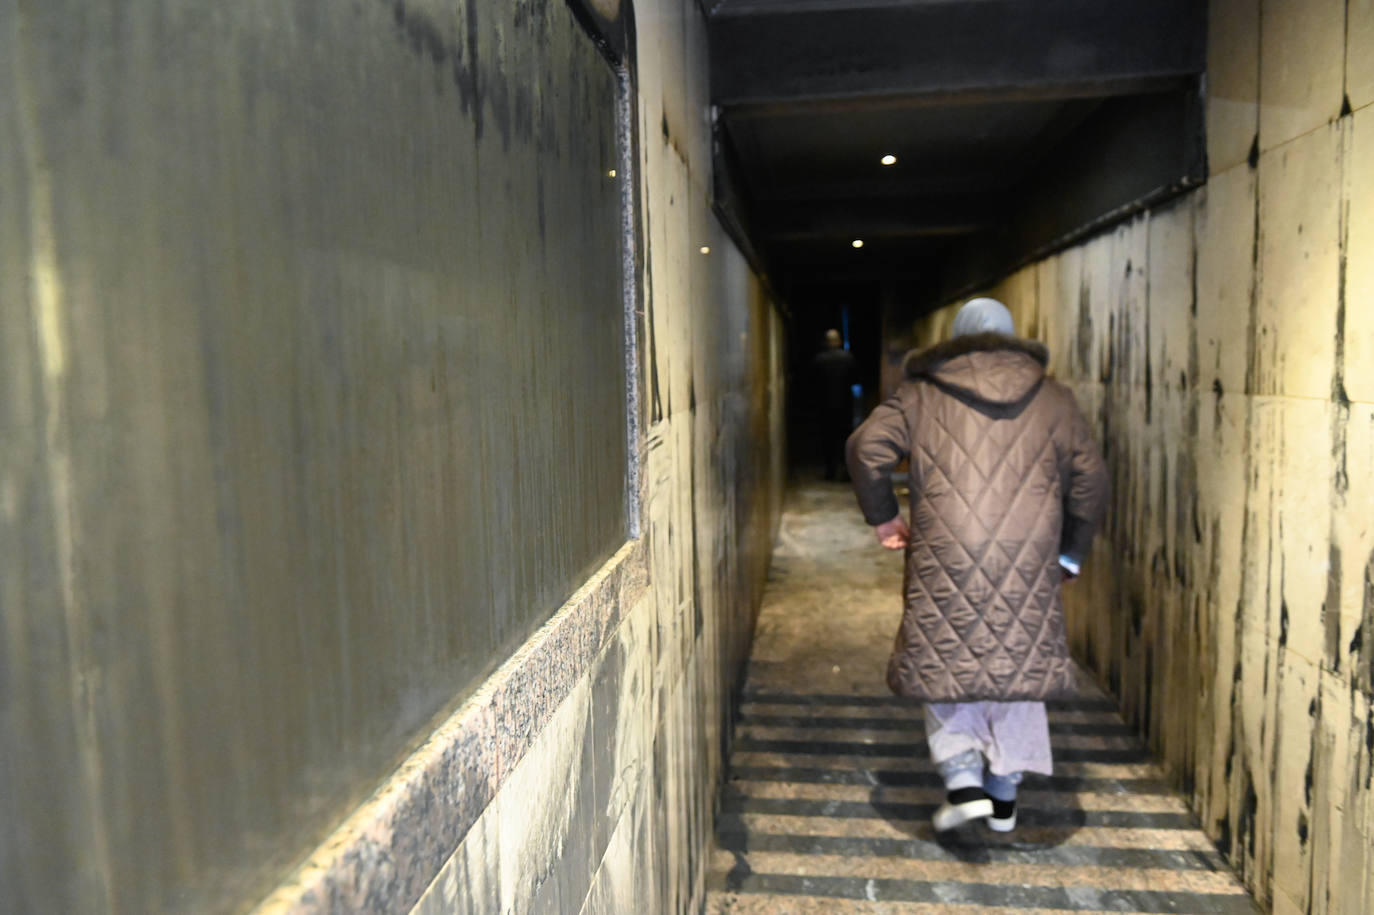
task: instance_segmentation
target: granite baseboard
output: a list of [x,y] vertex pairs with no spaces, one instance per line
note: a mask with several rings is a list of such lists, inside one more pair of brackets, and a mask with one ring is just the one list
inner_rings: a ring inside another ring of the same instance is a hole
[[624,608],[632,606],[647,589],[647,569],[642,539],[627,543],[394,772],[366,803],[353,812],[290,878],[257,908],[258,915],[318,915],[322,913],[407,913],[444,866],[558,707],[578,683],[619,626]]

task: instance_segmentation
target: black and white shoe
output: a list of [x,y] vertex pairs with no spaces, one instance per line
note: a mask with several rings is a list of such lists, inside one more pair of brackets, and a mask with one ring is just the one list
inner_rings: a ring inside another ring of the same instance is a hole
[[974,820],[988,818],[994,814],[994,802],[981,787],[970,787],[953,790],[947,793],[947,801],[938,808],[933,816],[933,826],[937,832],[944,832]]
[[988,828],[994,831],[1003,833],[1013,831],[1016,825],[1016,800],[1003,801],[992,798],[991,800],[993,811],[987,822]]

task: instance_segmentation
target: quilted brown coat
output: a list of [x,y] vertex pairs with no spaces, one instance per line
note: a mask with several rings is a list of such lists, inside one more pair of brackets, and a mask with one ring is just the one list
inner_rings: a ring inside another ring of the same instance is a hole
[[899,513],[890,475],[903,458],[910,457],[910,543],[906,552],[905,608],[888,669],[888,684],[895,693],[924,701],[1039,700],[1071,693],[1075,677],[1068,654],[1061,601],[1059,555],[1084,560],[1106,507],[1108,480],[1099,451],[1069,389],[1045,376],[1048,352],[1042,344],[997,334],[963,336],[907,357],[905,383],[851,435],[846,449],[849,469],[862,511],[872,526],[889,521]]

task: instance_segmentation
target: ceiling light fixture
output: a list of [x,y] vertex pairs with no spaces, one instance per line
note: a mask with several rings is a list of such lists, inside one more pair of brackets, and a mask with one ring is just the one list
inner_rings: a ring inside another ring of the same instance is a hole
[[701,254],[705,255],[709,254],[711,250],[709,246],[703,246],[699,249]]
[[864,241],[861,239],[856,239],[851,242],[852,247],[857,249],[864,247]]
[[888,154],[881,157],[881,164],[885,166],[890,166],[896,164],[897,160],[896,155]]

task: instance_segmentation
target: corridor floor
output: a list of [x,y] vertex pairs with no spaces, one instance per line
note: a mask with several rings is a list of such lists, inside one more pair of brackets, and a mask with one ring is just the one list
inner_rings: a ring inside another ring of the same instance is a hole
[[1255,913],[1255,906],[1107,697],[1082,676],[1078,698],[1050,705],[1057,774],[1050,778],[1029,776],[1022,787],[1018,829],[1005,837],[973,826],[937,838],[928,821],[944,792],[926,755],[919,709],[890,695],[884,683],[885,664],[900,610],[901,556],[878,548],[845,485],[809,483],[791,491],[758,626],[721,806],[710,874],[708,913],[938,913],[1027,915],[1048,912]]

